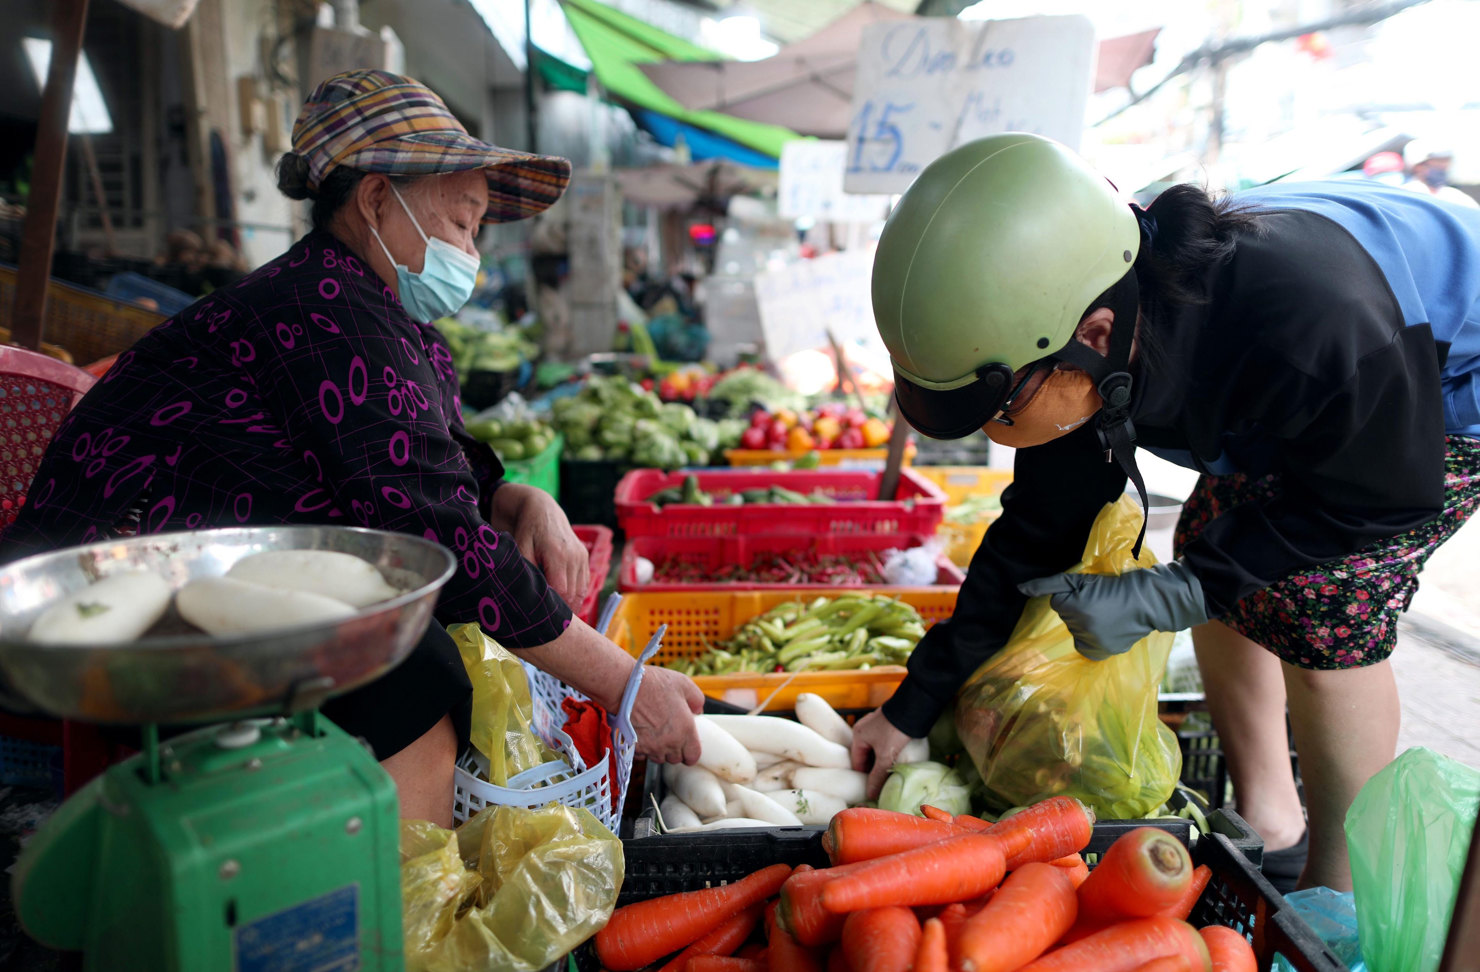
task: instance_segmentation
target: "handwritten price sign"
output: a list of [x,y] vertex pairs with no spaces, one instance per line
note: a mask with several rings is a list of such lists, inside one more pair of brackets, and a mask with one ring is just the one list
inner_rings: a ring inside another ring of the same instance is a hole
[[844,189],[850,193],[899,193],[907,189],[923,166],[955,146],[991,134],[1015,130],[1040,134],[1078,148],[1091,83],[1095,46],[1093,27],[1086,16],[1039,17],[970,23],[945,18],[876,24],[863,30],[853,100],[854,117],[848,132]]

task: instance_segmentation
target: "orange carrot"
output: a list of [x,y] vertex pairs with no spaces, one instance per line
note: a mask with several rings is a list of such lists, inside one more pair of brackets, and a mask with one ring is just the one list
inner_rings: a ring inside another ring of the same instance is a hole
[[1152,917],[1121,922],[1073,944],[1054,950],[1022,968],[1019,972],[1132,972],[1152,960],[1169,956],[1184,956],[1191,969],[1201,972],[1208,970],[1208,950],[1201,936],[1187,923],[1161,917]]
[[661,967],[660,972],[685,972],[690,959],[698,955],[728,955],[735,952],[750,936],[758,921],[761,913],[761,906],[757,904],[727,920],[680,952]]
[[1060,796],[1043,800],[991,826],[986,832],[1000,840],[1009,870],[1015,870],[1023,864],[1035,861],[1046,862],[1081,851],[1088,843],[1093,832],[1094,814],[1086,806],[1073,798]]
[[834,945],[828,953],[826,972],[852,972],[842,945]]
[[596,949],[602,965],[613,972],[631,972],[692,943],[726,920],[775,895],[791,872],[790,865],[778,864],[763,869],[731,884],[651,899],[618,908],[608,922],[595,936]]
[[951,969],[960,968],[959,945],[960,935],[968,916],[967,906],[960,903],[954,903],[945,907],[938,916],[945,932],[948,954],[948,962]]
[[766,964],[755,959],[742,958],[734,956],[700,955],[690,960],[688,967],[689,972],[768,972]]
[[766,960],[768,952],[766,946],[753,942],[743,946],[739,950],[734,953],[737,957]]
[[978,898],[965,903],[965,914],[968,919],[980,912],[991,900],[998,889],[995,888]]
[[922,816],[928,819],[949,823],[955,823],[955,817],[948,812],[929,805],[921,805],[919,809]]
[[778,906],[772,905],[766,911],[766,927],[768,947],[768,962],[770,972],[822,972],[824,965],[820,950],[806,947],[798,943],[780,924],[778,918]]
[[1134,972],[1192,972],[1187,958],[1184,954],[1174,956],[1166,956],[1152,960],[1138,967]]
[[1256,972],[1258,965],[1256,957],[1251,946],[1244,936],[1233,929],[1222,926],[1211,926],[1201,929],[1200,934],[1206,944],[1211,962],[1211,972]]
[[873,859],[907,850],[960,834],[961,830],[951,824],[902,813],[871,808],[855,807],[835,814],[823,839],[823,847],[833,864],[844,864]]
[[1042,955],[1073,925],[1078,906],[1072,881],[1064,870],[1044,863],[1032,862],[1025,865],[1008,876],[986,907],[965,922],[960,938],[961,968],[966,972],[1012,972]]
[[782,885],[778,914],[778,919],[782,927],[800,943],[807,946],[819,946],[834,942],[841,936],[844,916],[832,913],[823,907],[821,895],[822,888],[833,879],[865,867],[870,862],[860,862],[821,870],[799,869]]
[[912,972],[948,972],[950,967],[945,929],[939,918],[931,918],[924,923],[912,970]]
[[842,948],[852,972],[908,972],[914,960],[921,936],[920,926],[912,911],[903,907],[884,907],[854,912],[846,919],[842,940]]
[[992,823],[975,816],[969,815],[959,815],[954,818],[956,825],[969,830],[978,831],[985,831],[990,829],[995,825]]
[[[1077,853],[1048,862],[1054,866],[1062,869],[1071,880],[1076,890],[1081,886],[1088,877],[1090,872],[1088,867],[1081,854]],[[1185,919],[1185,915],[1171,915],[1171,917],[1179,917]]]
[[1186,847],[1167,832],[1151,827],[1139,827],[1118,838],[1078,890],[1081,920],[1107,922],[1126,918],[1149,917],[1176,905],[1184,896],[1192,878],[1193,868]]
[[857,871],[837,878],[825,885],[822,892],[823,905],[830,911],[841,913],[893,905],[945,904],[978,896],[999,884],[1005,872],[1003,854],[996,838],[985,834],[966,834],[870,862]]
[[1159,914],[1186,921],[1209,882],[1211,875],[1210,868],[1206,865],[1200,865],[1194,869],[1192,878],[1185,893],[1177,903],[1157,913]]

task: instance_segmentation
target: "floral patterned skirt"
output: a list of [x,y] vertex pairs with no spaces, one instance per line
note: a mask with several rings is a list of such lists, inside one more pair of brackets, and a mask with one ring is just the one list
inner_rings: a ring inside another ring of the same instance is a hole
[[[1244,597],[1220,621],[1295,666],[1310,669],[1341,669],[1375,664],[1387,658],[1397,642],[1397,619],[1408,607],[1418,587],[1418,575],[1434,550],[1452,536],[1480,505],[1480,439],[1452,435],[1447,437],[1444,510],[1431,521],[1403,534],[1379,540],[1342,559],[1298,570],[1267,588]],[[1202,477],[1185,504],[1173,540],[1178,554],[1212,519],[1238,504],[1270,498],[1281,490],[1277,474],[1254,479],[1241,474]]]

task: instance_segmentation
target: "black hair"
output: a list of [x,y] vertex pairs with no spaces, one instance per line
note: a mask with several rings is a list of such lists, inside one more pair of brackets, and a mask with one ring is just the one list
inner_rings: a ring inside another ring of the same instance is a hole
[[1208,302],[1203,283],[1207,270],[1232,258],[1238,233],[1257,231],[1258,221],[1252,210],[1240,206],[1228,196],[1215,196],[1196,184],[1179,184],[1166,189],[1144,210],[1134,207],[1141,224],[1141,246],[1134,264],[1140,295],[1141,317],[1138,340],[1144,372],[1153,373],[1169,366],[1157,329],[1165,312]]
[[1205,303],[1208,298],[1202,291],[1202,278],[1208,269],[1231,258],[1236,245],[1235,234],[1254,230],[1258,222],[1252,211],[1237,205],[1229,196],[1214,197],[1201,187],[1193,184],[1179,184],[1166,189],[1146,209],[1136,211],[1142,225],[1142,244],[1134,265],[1143,305],[1174,307]]
[[[279,191],[292,200],[312,200],[310,219],[315,230],[327,230],[337,213],[351,198],[355,190],[368,172],[338,165],[327,174],[316,189],[309,185],[310,173],[308,159],[299,153],[287,152],[280,158],[276,171]],[[414,181],[415,177],[390,175],[392,183],[404,186]]]

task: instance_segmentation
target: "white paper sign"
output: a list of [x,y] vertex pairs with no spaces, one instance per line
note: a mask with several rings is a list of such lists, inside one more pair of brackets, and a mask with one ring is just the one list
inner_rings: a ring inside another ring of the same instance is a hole
[[976,22],[937,18],[871,25],[863,31],[853,96],[854,117],[848,131],[845,188],[850,193],[903,193],[923,167],[953,147],[990,134],[1016,130],[1044,135],[1078,149],[1092,80],[1095,49],[1093,26],[1086,16],[1073,15]]
[[840,222],[871,222],[883,219],[887,212],[888,196],[849,194],[844,191],[844,172],[848,155],[848,144],[839,140],[798,140],[789,142],[783,146],[780,162],[778,201],[780,215],[785,218],[810,217],[821,221]]
[[756,294],[768,356],[775,361],[798,351],[829,347],[828,330],[844,343],[858,339],[871,346],[882,347],[872,312],[870,284],[874,253],[872,247],[828,254],[755,276]]

